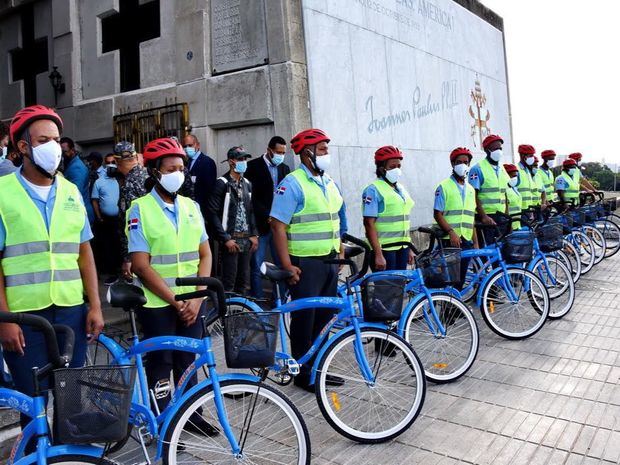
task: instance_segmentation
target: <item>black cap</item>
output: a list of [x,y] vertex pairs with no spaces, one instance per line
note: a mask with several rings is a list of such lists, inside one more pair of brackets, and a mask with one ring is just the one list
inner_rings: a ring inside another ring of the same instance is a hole
[[234,146],[229,149],[227,153],[227,159],[230,160],[230,159],[241,160],[252,157],[252,155],[244,151],[242,146]]
[[88,160],[98,161],[100,163],[104,162],[103,161],[103,155],[99,152],[94,151],[96,152],[92,152],[85,158]]

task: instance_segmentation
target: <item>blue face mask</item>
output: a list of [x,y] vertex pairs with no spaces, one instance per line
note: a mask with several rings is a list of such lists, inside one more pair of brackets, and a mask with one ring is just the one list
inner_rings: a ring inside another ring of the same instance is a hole
[[186,147],[185,146],[184,150],[188,157],[193,159],[196,156],[197,152],[195,148],[193,147],[188,147],[190,146]]
[[247,161],[243,160],[245,161],[236,161],[234,169],[235,172],[239,174],[244,174],[247,169]]
[[276,166],[280,165],[284,160],[285,156],[280,154],[273,154],[272,157],[272,163]]

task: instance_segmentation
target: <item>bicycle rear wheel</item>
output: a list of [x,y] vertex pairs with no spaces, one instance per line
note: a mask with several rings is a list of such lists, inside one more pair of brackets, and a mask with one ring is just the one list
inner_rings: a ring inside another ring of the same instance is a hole
[[605,258],[611,257],[617,253],[620,248],[620,227],[611,221],[605,219],[595,221],[596,229],[602,234],[605,240],[606,247]]
[[[315,384],[316,397],[323,416],[334,429],[345,437],[363,443],[377,443],[387,441],[405,432],[416,419],[423,405],[426,389],[426,385],[423,367],[417,356],[409,344],[394,332],[382,329],[370,328],[362,328],[361,333],[361,349],[373,372],[374,382],[369,382],[362,376],[355,349],[357,336],[353,329],[342,334],[332,341],[319,362]],[[344,384],[337,386],[327,385],[327,376],[343,378]],[[379,343],[376,350],[375,342]]]
[[535,264],[532,270],[542,281],[549,293],[550,302],[549,319],[559,319],[566,315],[572,308],[575,298],[575,286],[570,271],[563,262],[557,258],[550,256],[546,256],[546,264],[540,257]]
[[164,438],[163,463],[167,465],[188,464],[220,464],[224,463],[237,464],[274,464],[305,465],[310,463],[311,457],[310,440],[306,426],[300,413],[287,397],[269,385],[243,380],[234,379],[221,382],[222,400],[229,423],[238,442],[244,437],[242,453],[237,458],[231,451],[230,443],[223,432],[216,436],[211,437],[201,434],[195,419],[201,418],[211,425],[220,428],[212,386],[206,386],[198,391],[180,407],[172,420]]
[[470,310],[464,303],[447,293],[432,293],[433,305],[442,324],[446,330],[446,335],[442,336],[437,332],[430,329],[425,317],[426,314],[431,321],[431,325],[434,329],[435,322],[430,309],[428,299],[424,298],[408,313],[403,328],[403,336],[411,345],[422,362],[427,379],[437,383],[444,383],[456,380],[467,372],[474,363],[479,347],[479,334],[477,324]]
[[[483,318],[492,331],[499,335],[508,339],[523,339],[531,336],[540,330],[544,324],[549,313],[549,295],[543,283],[536,275],[529,271],[521,268],[508,268],[506,274],[499,268],[489,279],[482,290],[482,299],[481,310]],[[514,297],[508,291],[509,287],[514,291]]]
[[570,270],[572,275],[573,281],[575,283],[579,280],[581,276],[582,270],[581,260],[579,255],[573,244],[568,241],[564,238],[563,245],[563,249],[556,252],[557,256],[568,266]]

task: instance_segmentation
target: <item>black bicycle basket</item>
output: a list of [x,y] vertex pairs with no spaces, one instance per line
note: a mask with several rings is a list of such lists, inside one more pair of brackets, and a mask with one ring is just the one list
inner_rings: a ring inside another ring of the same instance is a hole
[[534,234],[530,231],[516,231],[505,237],[503,241],[502,250],[502,257],[507,263],[514,264],[528,262],[533,258],[533,246]]
[[84,444],[117,442],[125,438],[128,433],[129,416],[136,371],[135,366],[90,366],[92,367],[58,369],[54,371],[54,403],[56,422],[57,442],[67,444]]
[[387,274],[380,274],[375,275],[369,275],[360,286],[362,294],[363,310],[364,320],[374,322],[379,322],[394,321],[400,319],[402,311],[405,293],[404,289],[408,279],[395,275],[391,276]]
[[280,314],[276,312],[243,312],[224,316],[224,335],[225,355],[227,366],[234,369],[265,368],[274,365]]
[[557,217],[560,219],[560,220],[563,227],[563,234],[566,235],[571,233],[573,226],[574,222],[573,221],[572,215],[568,214],[564,214]]
[[606,215],[608,215],[615,212],[615,211],[617,207],[617,198],[613,197],[615,198],[609,198],[604,200],[603,205]]
[[461,267],[461,248],[446,248],[436,249],[426,255],[421,256],[417,261],[417,266],[421,269],[424,279],[425,286],[431,288],[442,288],[446,286],[453,286],[460,283]]
[[571,210],[569,213],[572,218],[573,222],[574,227],[579,227],[586,223],[586,217],[585,212],[581,209],[574,209],[576,210]]
[[545,224],[536,229],[536,236],[538,240],[539,246],[542,252],[548,253],[560,250],[563,248],[563,225],[559,219],[552,218]]
[[583,207],[583,209],[585,216],[586,223],[594,223],[598,218],[598,212],[596,206],[586,206],[588,207]]

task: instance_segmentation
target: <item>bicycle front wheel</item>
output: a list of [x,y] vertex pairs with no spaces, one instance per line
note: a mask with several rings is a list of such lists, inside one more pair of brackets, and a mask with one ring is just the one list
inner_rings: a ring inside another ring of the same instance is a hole
[[531,336],[540,330],[544,324],[549,312],[549,294],[541,280],[534,274],[527,270],[519,268],[508,268],[505,274],[500,268],[487,282],[482,291],[482,302],[481,309],[483,318],[492,331],[499,335],[508,339],[523,339]]
[[582,265],[581,270],[581,275],[586,274],[591,270],[595,263],[595,248],[591,239],[584,233],[578,230],[574,230],[568,237],[570,242],[577,251]]
[[546,264],[541,258],[536,262],[532,270],[543,282],[549,294],[550,304],[549,319],[559,319],[566,315],[572,308],[575,298],[575,286],[570,271],[563,262],[557,258],[550,256],[546,256]]
[[574,283],[578,283],[577,282],[581,276],[581,268],[582,270],[581,260],[579,255],[573,244],[568,241],[564,238],[563,245],[563,249],[556,252],[558,258],[565,263],[570,270]]
[[594,262],[595,265],[601,262],[605,258],[606,250],[606,244],[605,239],[603,235],[599,230],[591,226],[587,225],[583,227],[585,233],[591,240],[594,246],[594,251],[595,255]]
[[408,315],[404,324],[403,336],[411,345],[422,362],[427,379],[437,383],[444,383],[456,380],[467,372],[474,363],[479,347],[479,331],[475,320],[471,312],[464,303],[448,293],[432,293],[432,299],[433,305],[440,320],[446,331],[444,336],[435,328],[435,321],[432,315],[427,297],[418,302]]
[[611,257],[617,253],[620,248],[620,227],[611,221],[605,219],[595,221],[596,229],[602,234],[605,240],[606,248],[605,254],[605,258]]
[[[361,341],[357,341],[356,333],[352,330],[342,334],[332,341],[319,362],[315,389],[317,400],[322,413],[328,422],[337,432],[350,439],[363,443],[377,443],[386,441],[398,436],[408,429],[417,417],[423,405],[426,389],[424,371],[421,363],[410,345],[394,332],[382,329],[364,328],[361,331]],[[372,371],[373,380],[369,381],[362,374],[358,359],[363,353]],[[356,345],[362,351],[356,353]],[[339,378],[339,382],[333,382]]]
[[204,421],[221,430],[217,414],[212,386],[206,386],[197,392],[181,406],[171,422],[164,439],[163,463],[167,465],[188,464],[281,464],[302,465],[309,464],[311,459],[310,440],[306,426],[300,413],[287,397],[272,387],[265,384],[242,380],[230,380],[221,382],[222,400],[226,414],[234,435],[242,450],[236,457],[231,451],[231,446],[222,430],[217,436],[209,436],[204,433],[198,423]]

